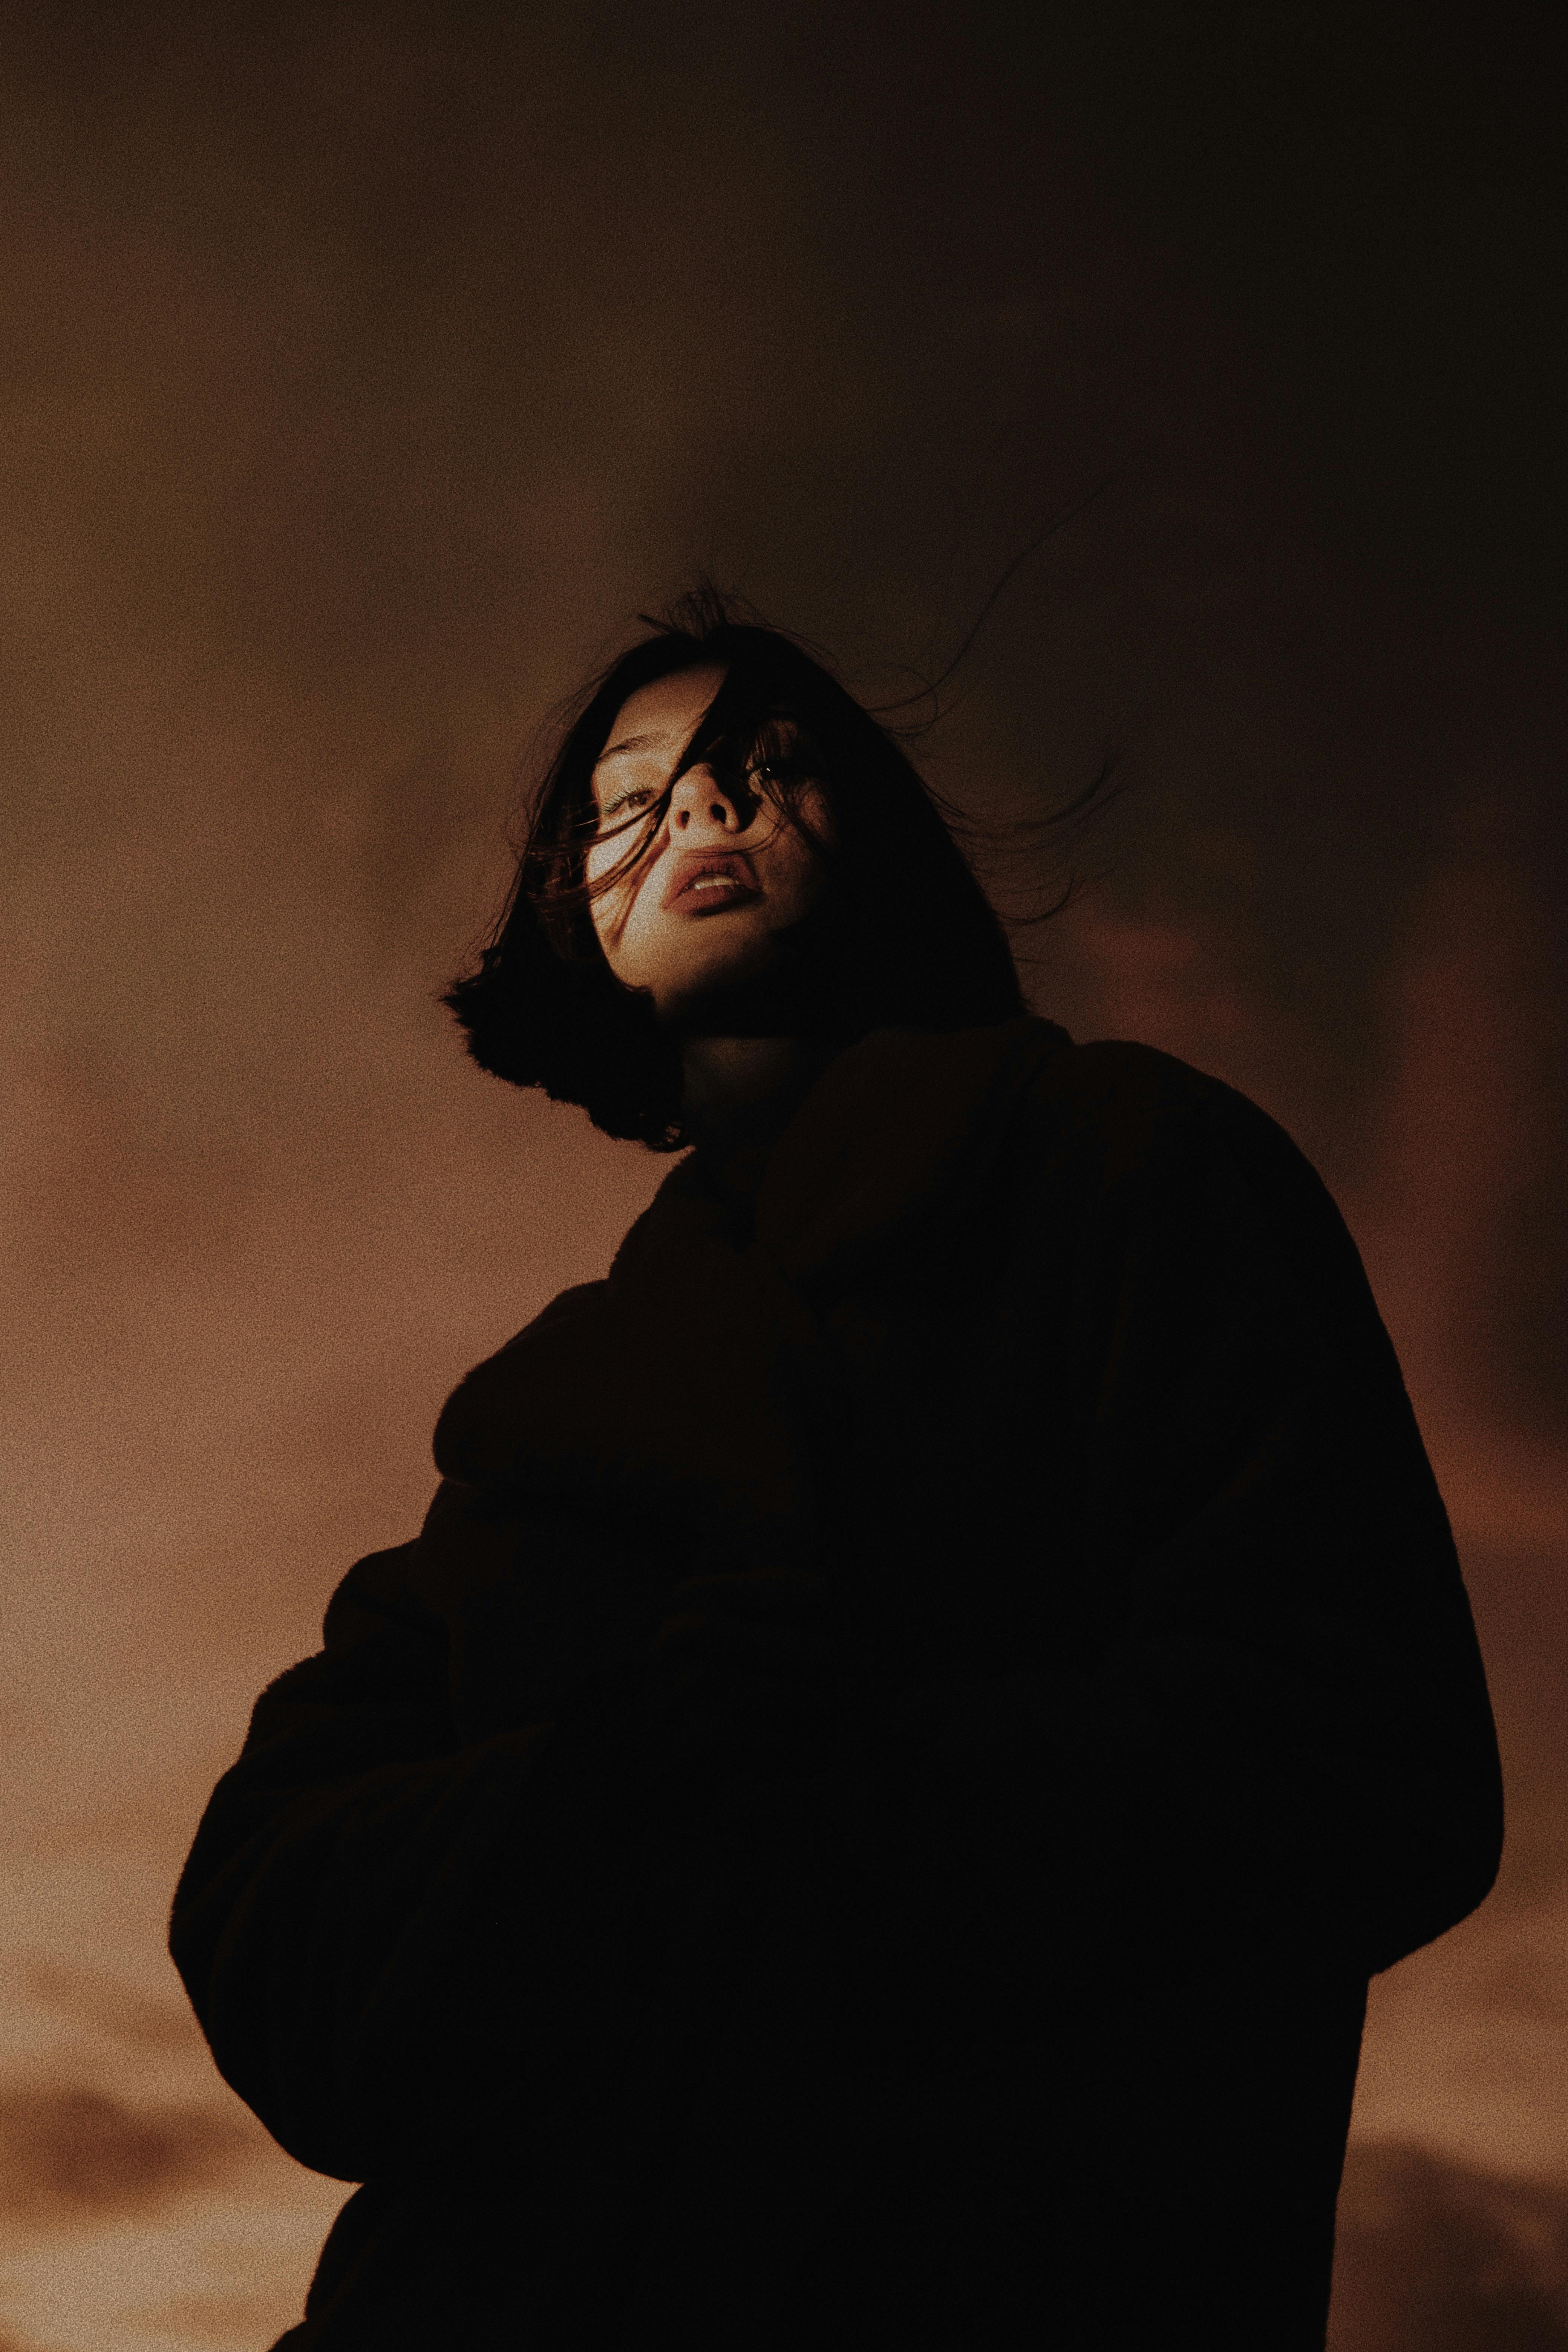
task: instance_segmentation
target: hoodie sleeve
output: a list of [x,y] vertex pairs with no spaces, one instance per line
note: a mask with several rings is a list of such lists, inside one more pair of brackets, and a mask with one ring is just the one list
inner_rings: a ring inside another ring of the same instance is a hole
[[315,2170],[356,2182],[448,2148],[472,2158],[491,2127],[514,2134],[574,2080],[589,2044],[605,2050],[631,1997],[626,1928],[628,1857],[614,1829],[613,1778],[626,1703],[616,1673],[584,1677],[552,1714],[461,1739],[453,1708],[452,1642],[440,1612],[425,1599],[418,1542],[362,1559],[342,1581],[326,1612],[321,1651],[284,1672],[258,1700],[242,1753],[212,1794],[174,1897],[169,1947],[222,2074],[289,2153]]
[[1394,1355],[1352,1242],[1327,1191],[1285,1133],[1246,1098],[1146,1049],[1110,1045],[1080,1051],[1080,1099],[1059,1127],[1058,1160],[1041,1212],[1061,1221],[1071,1259],[1062,1390],[1079,1477],[1076,1542],[1083,1634],[1071,1663],[1030,1662],[995,1681],[919,1687],[884,1705],[882,1722],[921,1787],[944,1796],[910,1816],[930,1842],[911,1877],[929,1945],[996,1998],[1028,2000],[1048,1978],[1074,1998],[1115,2000],[1216,1965],[1270,1935],[1309,1936],[1334,1969],[1364,1979],[1442,1933],[1479,1905],[1495,1879],[1503,1835],[1500,1771],[1480,1655],[1448,1524]]

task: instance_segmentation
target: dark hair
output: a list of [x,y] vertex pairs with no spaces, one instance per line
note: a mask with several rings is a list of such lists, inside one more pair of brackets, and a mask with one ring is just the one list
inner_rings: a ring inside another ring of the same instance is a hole
[[[723,665],[726,677],[688,746],[677,774],[700,761],[739,778],[766,761],[767,791],[826,859],[831,886],[809,915],[778,939],[793,1029],[851,1042],[882,1026],[937,1030],[995,1024],[1026,1011],[1006,934],[929,790],[897,740],[798,639],[753,620],[706,582],[659,619],[642,616],[653,632],[595,677],[563,713],[564,734],[533,797],[516,875],[504,908],[473,971],[445,993],[476,1061],[494,1076],[584,1107],[602,1131],[665,1151],[682,1148],[680,1038],[656,1017],[650,991],[628,989],[614,975],[594,929],[591,902],[633,866],[667,808],[675,776],[657,805],[627,822],[627,853],[591,886],[584,879],[585,849],[597,820],[591,775],[620,705],[641,686],[698,665]],[[818,785],[832,819],[832,839],[817,835],[798,803],[808,782]]]

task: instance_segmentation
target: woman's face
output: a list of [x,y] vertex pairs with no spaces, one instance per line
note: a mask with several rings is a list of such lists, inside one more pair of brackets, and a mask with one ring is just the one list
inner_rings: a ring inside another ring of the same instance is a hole
[[[592,915],[606,959],[624,985],[649,988],[660,1017],[678,1014],[686,1002],[710,990],[765,977],[776,956],[775,935],[803,918],[826,887],[826,873],[812,846],[763,794],[765,773],[752,793],[727,793],[706,763],[698,762],[679,778],[664,817],[637,862],[616,887],[592,902]],[[636,834],[616,829],[658,802],[725,675],[722,666],[708,665],[678,673],[635,690],[620,708],[593,775],[600,833],[587,850],[588,880],[608,872],[626,853]],[[826,802],[814,783],[801,793],[802,814],[826,838],[831,838]]]

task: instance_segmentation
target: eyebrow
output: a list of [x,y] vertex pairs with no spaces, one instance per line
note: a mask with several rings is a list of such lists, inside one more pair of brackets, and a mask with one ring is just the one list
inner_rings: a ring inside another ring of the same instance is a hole
[[598,757],[595,763],[595,768],[605,761],[628,751],[642,748],[659,740],[657,736],[645,733],[625,739],[620,742],[605,749]]

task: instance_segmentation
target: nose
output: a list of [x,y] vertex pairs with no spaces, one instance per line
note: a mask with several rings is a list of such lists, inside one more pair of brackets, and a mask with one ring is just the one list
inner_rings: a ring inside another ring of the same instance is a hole
[[699,764],[678,779],[669,803],[669,823],[672,834],[688,835],[713,829],[731,834],[742,830],[742,820],[734,802],[728,796],[707,765]]

